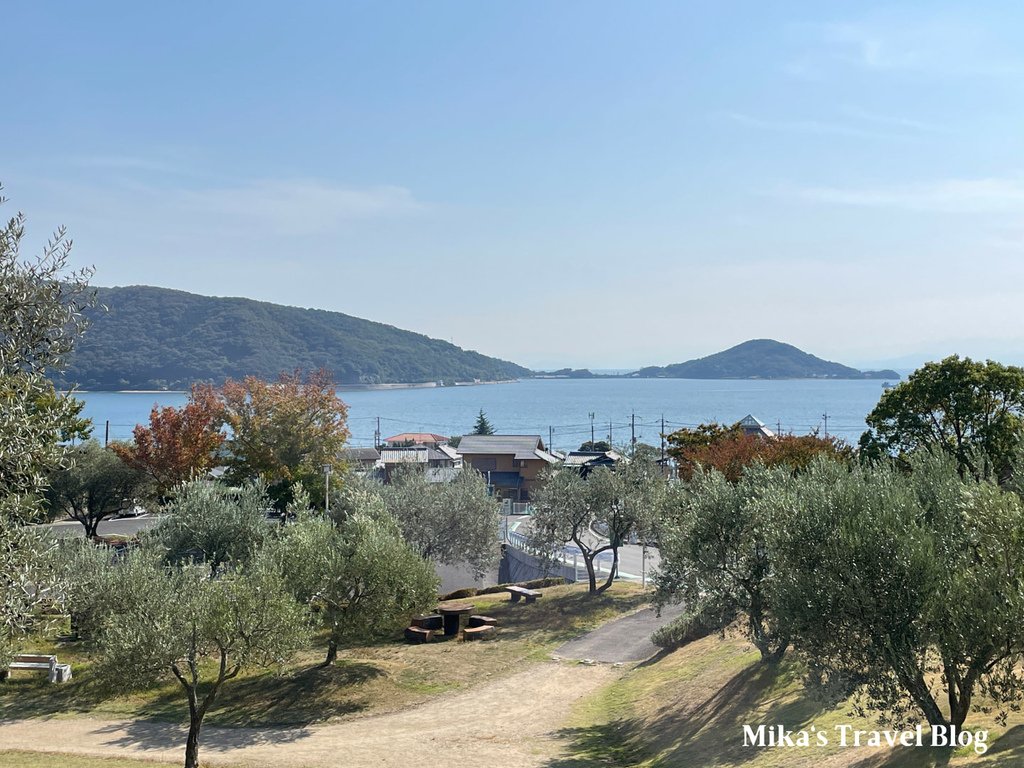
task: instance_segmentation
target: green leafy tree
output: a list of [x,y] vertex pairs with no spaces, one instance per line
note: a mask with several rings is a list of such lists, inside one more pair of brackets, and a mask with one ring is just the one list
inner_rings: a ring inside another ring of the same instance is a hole
[[479,413],[471,434],[478,435],[495,435],[495,429],[486,416],[482,408]]
[[481,576],[494,565],[499,554],[500,507],[497,499],[489,494],[486,482],[481,474],[467,468],[458,473],[452,481],[431,482],[423,471],[413,467],[393,474],[390,485],[380,487],[380,493],[388,511],[397,521],[404,538],[422,558],[438,563],[468,566]]
[[347,406],[337,395],[331,374],[323,369],[304,376],[301,371],[281,375],[275,383],[251,377],[238,381],[228,380],[220,390],[224,419],[231,432],[228,441],[227,477],[232,484],[256,480],[264,482],[277,508],[283,510],[290,500],[293,486],[300,482],[319,507],[323,507],[327,484],[324,467],[329,466],[331,472],[340,474],[345,470],[342,451],[349,436],[347,425]]
[[767,541],[767,531],[771,524],[771,508],[765,500],[794,482],[789,471],[754,465],[735,483],[715,469],[699,469],[672,493],[662,520],[659,570],[654,579],[658,605],[682,601],[687,607],[686,620],[706,622],[712,616],[724,620],[741,612],[746,616],[746,634],[759,651],[763,662],[774,663],[781,659],[789,645],[789,632],[775,614],[769,585],[773,572],[772,553]]
[[979,362],[954,356],[922,366],[905,381],[885,392],[866,420],[869,428],[860,439],[861,452],[868,459],[889,455],[905,455],[920,447],[939,449],[955,459],[962,472],[968,472],[976,478],[995,475],[1005,480],[1024,432],[1024,369],[991,361]]
[[146,486],[147,478],[140,472],[130,467],[112,450],[101,447],[96,441],[91,440],[73,449],[69,457],[70,464],[59,468],[50,475],[46,498],[51,513],[62,513],[83,524],[87,538],[95,537],[99,522],[134,504],[135,497],[141,494]]
[[202,722],[224,685],[245,669],[278,666],[309,640],[309,611],[294,599],[279,573],[269,568],[238,569],[211,580],[207,569],[199,566],[166,566],[146,551],[135,551],[109,567],[118,577],[117,599],[128,610],[104,613],[95,638],[96,676],[113,690],[127,691],[169,679],[177,681],[188,702],[189,724],[184,760],[184,768],[198,768]]
[[333,665],[340,645],[347,641],[371,638],[389,634],[407,623],[410,616],[424,611],[437,602],[437,580],[433,567],[405,543],[395,521],[387,515],[356,513],[337,524],[320,513],[301,512],[296,523],[285,527],[277,538],[268,543],[261,556],[274,563],[297,599],[313,608],[327,632],[327,653],[324,666]]
[[579,451],[592,452],[606,452],[612,450],[611,444],[606,441],[590,441],[588,440],[580,445]]
[[915,459],[909,476],[888,466],[849,469],[819,462],[776,498],[768,543],[774,557],[772,590],[775,610],[818,681],[837,686],[844,696],[852,687],[862,690],[867,705],[904,724],[916,709],[933,725],[963,725],[979,690],[995,701],[1016,705],[1020,698],[1024,611],[1024,511],[1020,498],[988,481],[961,480],[956,462]]
[[46,376],[61,371],[86,325],[82,312],[93,300],[87,284],[90,272],[68,270],[71,244],[63,228],[57,230],[37,258],[26,258],[20,253],[26,219],[19,213],[0,228],[0,665],[4,662],[19,634],[26,628],[30,611],[40,593],[34,589],[33,556],[35,550],[21,524],[39,518],[43,511],[41,497],[49,472],[63,461],[65,448],[61,440],[78,434],[84,426],[80,418],[81,403],[69,394],[58,394]]
[[[635,535],[653,537],[654,522],[659,515],[665,488],[664,480],[656,465],[651,462],[637,461],[614,470],[604,467],[596,469],[585,478],[572,469],[557,469],[546,480],[535,498],[530,537],[531,545],[539,551],[551,553],[560,552],[564,544],[571,543],[579,549],[588,575],[589,592],[594,594],[603,592],[609,588],[618,573],[619,549]],[[595,561],[604,552],[611,552],[613,561],[606,581],[598,587]]]
[[162,521],[147,534],[147,546],[163,553],[168,562],[177,563],[192,561],[205,562],[214,576],[228,564],[247,564],[273,530],[267,522],[268,500],[263,486],[257,483],[233,489],[208,480],[199,480],[179,486],[172,501],[164,508],[166,513]]

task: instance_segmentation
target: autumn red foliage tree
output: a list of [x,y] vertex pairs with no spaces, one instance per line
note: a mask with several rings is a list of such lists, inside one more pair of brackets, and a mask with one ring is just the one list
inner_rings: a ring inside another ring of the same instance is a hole
[[227,474],[230,482],[260,480],[267,484],[269,494],[282,510],[291,498],[291,488],[300,481],[316,506],[323,506],[326,494],[324,465],[328,465],[337,473],[344,469],[341,452],[349,436],[347,425],[347,406],[337,395],[332,375],[324,369],[304,376],[301,370],[281,375],[275,383],[249,376],[240,381],[228,380],[220,390],[224,419],[231,432],[228,442]]
[[196,385],[192,389],[188,403],[181,407],[154,407],[151,412],[149,426],[137,425],[133,431],[134,443],[119,443],[111,446],[125,463],[152,478],[158,498],[165,499],[175,486],[206,473],[216,465],[218,450],[225,440],[223,410],[220,399],[215,389],[208,385]]
[[791,434],[766,437],[754,434],[745,434],[739,424],[728,426],[713,424],[701,424],[697,429],[682,429],[665,437],[670,445],[668,452],[677,460],[680,477],[689,480],[698,466],[716,469],[732,482],[737,482],[747,467],[756,462],[769,466],[787,465],[796,472],[802,471],[819,455],[845,462],[852,460],[853,450],[846,442],[834,437],[823,438],[816,434],[800,435]]

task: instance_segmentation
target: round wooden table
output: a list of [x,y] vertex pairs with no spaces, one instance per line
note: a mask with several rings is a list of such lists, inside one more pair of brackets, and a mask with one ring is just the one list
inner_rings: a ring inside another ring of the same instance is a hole
[[442,606],[438,608],[437,612],[441,614],[443,618],[444,636],[450,636],[457,635],[459,631],[462,616],[471,614],[475,609],[475,604],[460,603],[447,606]]

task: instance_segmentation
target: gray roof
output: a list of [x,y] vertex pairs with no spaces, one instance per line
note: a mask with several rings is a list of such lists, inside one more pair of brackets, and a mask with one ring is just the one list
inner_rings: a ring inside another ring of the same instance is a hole
[[758,434],[764,437],[775,437],[775,433],[766,427],[764,423],[752,415],[749,414],[738,422],[746,435]]
[[593,451],[572,451],[566,455],[564,462],[565,466],[569,467],[578,466],[585,466],[589,464],[596,464],[606,462],[616,463],[624,457],[614,451],[601,452]]
[[537,435],[466,435],[461,438],[458,448],[459,453],[463,455],[471,454],[476,455],[511,455],[518,460],[541,459],[550,463],[554,463],[558,460],[545,450],[541,437]]
[[381,458],[380,454],[374,447],[355,447],[342,450],[343,458],[348,461],[365,462],[375,462]]

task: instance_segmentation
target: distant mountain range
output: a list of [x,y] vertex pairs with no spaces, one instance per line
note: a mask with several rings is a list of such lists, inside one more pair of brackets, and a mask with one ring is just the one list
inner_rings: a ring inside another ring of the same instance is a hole
[[793,379],[810,378],[833,379],[879,379],[900,380],[900,375],[894,370],[863,371],[816,357],[788,344],[769,339],[758,339],[744,342],[724,351],[701,358],[662,367],[655,366],[643,368],[629,375],[633,377],[654,378],[725,379]]
[[181,291],[145,286],[97,289],[100,306],[88,312],[92,324],[76,349],[69,368],[55,383],[90,390],[134,390],[186,389],[198,381],[215,382],[252,375],[271,380],[284,370],[327,368],[343,386],[491,381],[541,376],[559,378],[619,378],[768,379],[799,378],[862,379],[900,379],[895,370],[863,371],[815,357],[791,345],[766,339],[748,341],[708,357],[662,367],[649,367],[621,375],[597,374],[585,369],[564,369],[548,373],[535,372],[514,363],[493,358],[420,334],[336,312],[285,306],[242,298],[207,297]]
[[532,375],[522,366],[462,349],[450,343],[387,325],[335,312],[278,305],[241,298],[215,298],[156,287],[97,288],[100,308],[89,311],[91,325],[76,349],[69,368],[56,382],[61,386],[76,385],[85,390],[186,389],[196,381],[220,382],[249,375],[275,379],[283,370],[328,368],[340,385],[359,385],[513,379]]

